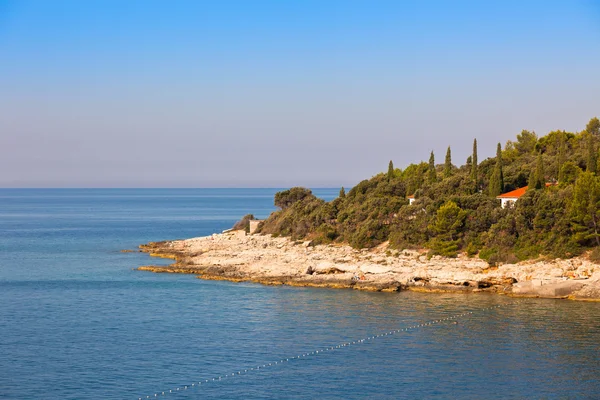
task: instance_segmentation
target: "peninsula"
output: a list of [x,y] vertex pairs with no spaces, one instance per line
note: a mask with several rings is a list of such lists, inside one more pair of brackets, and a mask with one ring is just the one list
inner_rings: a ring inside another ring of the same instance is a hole
[[202,278],[280,284],[388,291],[408,290],[493,292],[511,295],[600,300],[600,174],[600,119],[592,118],[582,132],[553,131],[540,138],[533,132],[523,131],[503,147],[498,143],[495,157],[478,162],[476,139],[471,153],[463,167],[453,165],[449,146],[443,164],[436,164],[433,151],[427,163],[411,164],[401,171],[390,161],[387,171],[357,184],[347,193],[342,187],[337,198],[328,202],[318,198],[308,189],[298,187],[276,193],[274,203],[278,209],[261,223],[248,214],[231,231],[202,238],[154,243],[140,246],[144,252],[177,260],[169,267],[139,267],[143,270],[196,274]]

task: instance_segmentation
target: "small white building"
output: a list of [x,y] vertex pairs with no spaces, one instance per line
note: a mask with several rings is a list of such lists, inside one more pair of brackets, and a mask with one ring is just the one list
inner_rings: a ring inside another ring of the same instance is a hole
[[254,234],[256,231],[259,225],[263,220],[250,220],[249,223],[249,234]]
[[501,207],[504,208],[513,206],[516,201],[523,195],[526,193],[528,187],[526,186],[503,194],[496,197],[496,199],[502,200],[501,201]]
[[[513,206],[516,201],[527,192],[529,186],[525,186],[498,196],[495,198],[501,200],[501,207],[504,208]],[[546,183],[545,185],[546,189],[547,187],[556,185],[556,183]]]
[[409,201],[409,205],[412,205],[413,204],[415,200],[415,196],[413,195],[409,195],[411,196],[407,196],[407,198]]

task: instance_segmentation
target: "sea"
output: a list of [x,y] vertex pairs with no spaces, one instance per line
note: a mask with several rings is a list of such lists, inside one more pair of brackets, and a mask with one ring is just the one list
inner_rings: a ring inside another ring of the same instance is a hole
[[[516,299],[498,295],[476,294],[376,293],[350,290],[290,287],[202,280],[192,275],[158,274],[134,270],[142,264],[167,265],[170,260],[154,259],[145,254],[120,252],[147,242],[209,235],[227,229],[248,212],[262,219],[274,211],[273,197],[277,189],[0,189],[0,399],[336,399],[600,399],[600,303],[544,299]],[[337,195],[338,189],[314,189],[315,194],[329,201]]]

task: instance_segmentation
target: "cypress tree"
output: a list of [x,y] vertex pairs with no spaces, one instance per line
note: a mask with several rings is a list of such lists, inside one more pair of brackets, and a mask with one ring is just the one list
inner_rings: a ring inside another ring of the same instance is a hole
[[586,171],[591,173],[596,174],[597,168],[597,154],[595,136],[588,132],[587,137],[588,135],[588,152],[586,166]]
[[527,190],[534,190],[536,187],[537,177],[536,172],[536,168],[531,168],[530,173],[528,179],[528,183]]
[[389,161],[387,176],[387,180],[389,181],[393,178],[394,174],[394,168],[392,160]]
[[536,181],[534,182],[535,186],[535,189],[541,189],[545,187],[545,177],[543,161],[542,155],[541,152],[538,156],[535,177],[536,175]]
[[345,198],[346,195],[344,187],[342,186],[339,193],[339,198]]
[[429,158],[428,177],[428,181],[430,184],[436,182],[437,179],[435,167],[435,163],[434,154],[432,150]]
[[528,183],[528,190],[541,189],[545,187],[545,175],[542,155],[541,152],[538,156],[536,166],[531,170]]
[[444,176],[447,177],[451,176],[452,172],[451,152],[451,149],[449,145],[448,147],[445,159]]
[[475,190],[477,193],[479,184],[478,173],[478,169],[477,148],[477,141],[478,140],[474,139],[473,146],[472,164],[471,166],[472,170],[471,171],[471,177],[474,183]]
[[566,140],[565,133],[561,132],[559,139],[559,146],[557,164],[558,173],[557,174],[558,183],[562,183],[564,179],[564,172],[562,167],[566,161],[566,143],[565,145]]
[[497,147],[496,164],[490,178],[489,187],[489,192],[490,196],[495,197],[499,195],[503,192],[504,187],[502,166],[502,160],[501,145],[499,142]]

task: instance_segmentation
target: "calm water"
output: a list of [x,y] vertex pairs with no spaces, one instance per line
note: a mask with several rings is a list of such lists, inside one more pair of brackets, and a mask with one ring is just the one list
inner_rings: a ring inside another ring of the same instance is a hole
[[[162,275],[133,271],[139,265],[161,262],[141,254],[125,254],[118,251],[149,241],[205,235],[228,228],[241,216],[250,212],[261,218],[271,213],[274,190],[260,189],[166,190],[0,190],[0,399],[135,399],[180,386],[399,328],[472,310],[474,315],[459,319],[457,324],[444,323],[351,346],[165,396],[184,399],[444,398],[600,398],[600,304],[549,300],[515,300],[498,296],[364,293],[348,290],[306,289],[204,281],[185,275]],[[315,191],[327,200],[337,195],[337,189]],[[506,306],[488,311],[478,311],[498,303]]]

